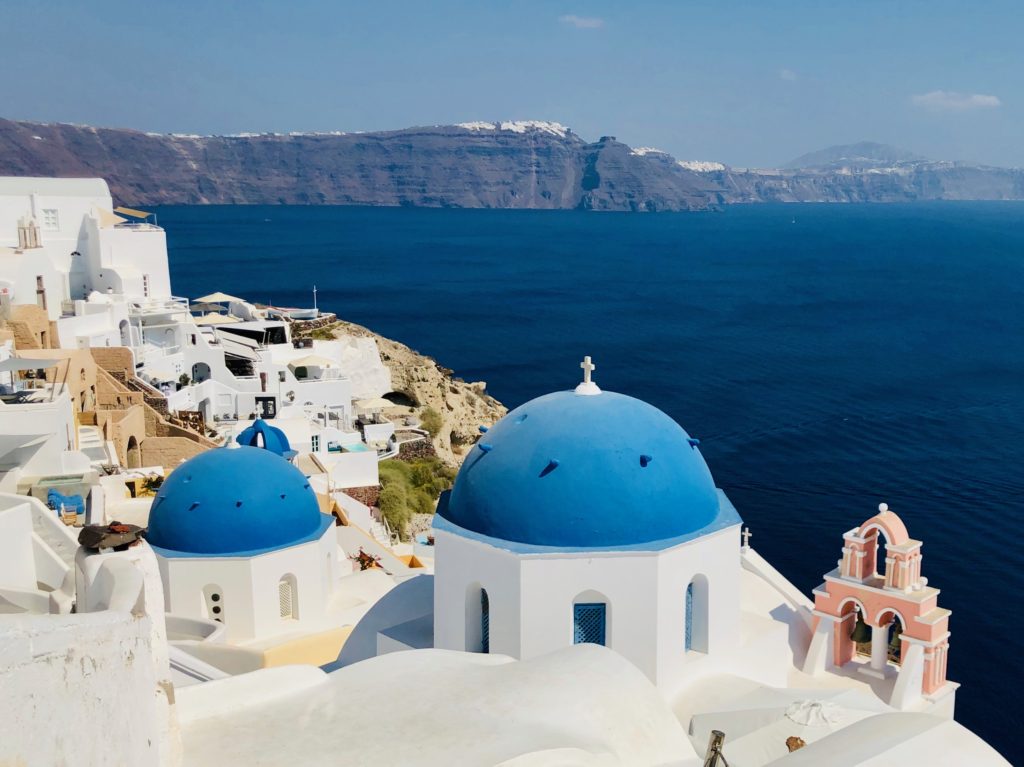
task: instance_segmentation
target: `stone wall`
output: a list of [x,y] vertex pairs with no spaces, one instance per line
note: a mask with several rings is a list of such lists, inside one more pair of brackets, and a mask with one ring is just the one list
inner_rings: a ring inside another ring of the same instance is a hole
[[46,352],[46,358],[66,360],[46,371],[46,379],[51,382],[55,381],[66,385],[72,400],[74,412],[79,413],[96,409],[98,393],[97,388],[97,366],[88,349],[54,349]]
[[13,332],[16,348],[20,351],[31,349],[47,349],[59,347],[59,341],[57,337],[56,324],[50,321],[46,310],[36,305],[19,304],[10,306],[9,316],[5,323],[7,328]]
[[358,501],[368,507],[375,507],[378,505],[381,488],[378,484],[373,486],[368,486],[342,489],[342,492]]
[[128,452],[130,443],[133,437],[137,446],[141,446],[147,437],[145,414],[141,405],[135,405],[125,410],[101,410],[96,413],[97,424],[101,429],[106,439],[113,442],[121,465],[132,468],[137,468],[142,465],[141,451],[135,455],[135,460],[131,460]]
[[89,350],[97,365],[108,372],[115,373],[120,373],[126,376],[134,376],[134,357],[130,349],[126,347],[96,347]]
[[177,436],[170,436],[166,437],[152,436],[145,439],[142,443],[142,461],[144,466],[162,466],[168,473],[179,465],[183,461],[204,451],[208,448],[188,438]]
[[437,452],[429,438],[424,438],[420,440],[400,443],[399,450],[398,459],[405,461],[414,461],[424,459],[437,457]]

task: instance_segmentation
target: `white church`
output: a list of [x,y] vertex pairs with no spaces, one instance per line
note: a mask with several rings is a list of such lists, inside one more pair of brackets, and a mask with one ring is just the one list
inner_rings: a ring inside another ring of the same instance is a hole
[[549,394],[523,405],[486,432],[464,463],[453,490],[443,498],[435,518],[435,646],[454,650],[495,652],[526,660],[575,643],[594,643],[614,648],[669,694],[674,690],[688,666],[728,659],[735,651],[740,637],[740,517],[724,493],[717,489],[694,440],[665,414],[638,399],[599,390],[586,371],[588,380],[574,391]]

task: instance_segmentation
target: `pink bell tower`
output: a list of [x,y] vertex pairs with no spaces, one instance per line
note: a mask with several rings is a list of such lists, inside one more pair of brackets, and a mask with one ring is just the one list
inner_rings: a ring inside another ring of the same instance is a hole
[[[889,704],[901,709],[913,707],[923,699],[934,702],[953,694],[958,685],[946,680],[950,611],[937,605],[939,592],[921,575],[922,541],[911,539],[902,520],[883,503],[879,505],[879,513],[845,534],[842,555],[837,568],[824,576],[824,583],[815,590],[815,628],[803,671],[813,673],[854,671],[893,682]],[[871,647],[868,661],[860,658]]]

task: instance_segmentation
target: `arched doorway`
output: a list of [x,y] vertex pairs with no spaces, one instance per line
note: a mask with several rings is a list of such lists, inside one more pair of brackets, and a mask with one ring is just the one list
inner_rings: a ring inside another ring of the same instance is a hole
[[126,347],[131,346],[130,337],[130,330],[128,320],[121,320],[119,324],[120,340],[121,345]]
[[140,468],[142,464],[141,457],[141,452],[139,444],[135,436],[130,436],[127,443],[127,468]]
[[204,362],[197,362],[192,367],[192,382],[198,384],[210,379],[211,375],[211,370],[208,364]]
[[885,660],[898,666],[901,665],[903,653],[903,643],[901,637],[904,625],[903,619],[895,609],[886,608],[879,614],[878,624],[881,628],[880,636],[884,640],[886,649]]

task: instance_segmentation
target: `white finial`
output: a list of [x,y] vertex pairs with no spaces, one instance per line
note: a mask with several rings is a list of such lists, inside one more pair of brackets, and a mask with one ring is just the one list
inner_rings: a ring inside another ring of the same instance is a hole
[[888,504],[883,502],[878,505],[878,508],[879,512],[883,513],[887,512],[889,509]]
[[600,388],[592,380],[592,372],[596,369],[596,365],[592,362],[590,356],[586,356],[579,366],[584,370],[583,378],[583,382],[576,387],[575,393],[579,395],[596,395],[601,393]]
[[743,550],[749,550],[750,548],[749,540],[753,535],[749,528],[750,527],[744,527],[742,534],[743,542],[742,546]]

